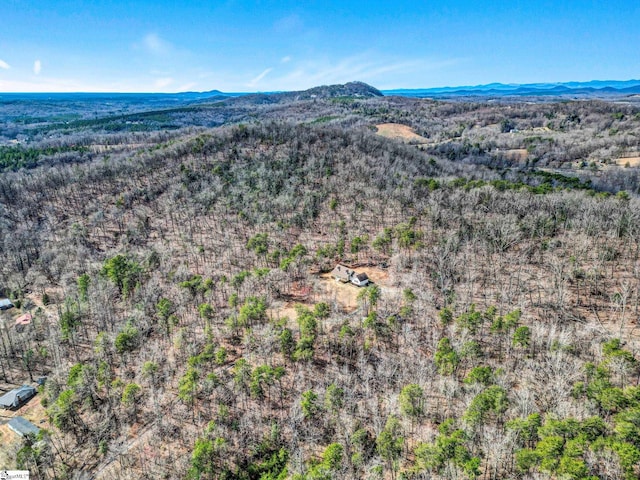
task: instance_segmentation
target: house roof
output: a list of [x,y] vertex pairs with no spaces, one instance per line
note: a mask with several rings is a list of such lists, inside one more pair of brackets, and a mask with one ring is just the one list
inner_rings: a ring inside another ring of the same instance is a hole
[[333,277],[340,278],[346,280],[350,280],[350,275],[354,273],[354,271],[343,265],[339,264],[338,264],[331,273]]
[[8,309],[14,307],[14,306],[10,300],[5,298],[6,299],[0,299],[0,309]]
[[357,279],[361,282],[369,279],[366,273],[359,273],[355,275]]
[[20,416],[14,418],[8,422],[8,426],[19,435],[24,436],[29,433],[36,434],[41,430],[36,426],[24,418]]
[[36,394],[36,389],[28,385],[24,385],[20,387],[10,391],[1,397],[0,398],[0,406],[6,408],[16,408],[18,407],[27,400],[32,397]]

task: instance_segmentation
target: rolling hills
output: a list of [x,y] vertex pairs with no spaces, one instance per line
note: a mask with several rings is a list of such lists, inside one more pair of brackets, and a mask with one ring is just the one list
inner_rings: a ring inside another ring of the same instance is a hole
[[[356,479],[636,478],[640,472],[638,327],[640,230],[639,167],[628,160],[640,152],[640,109],[634,105],[603,101],[519,102],[453,101],[387,96],[366,85],[357,83],[293,93],[251,95],[172,105],[123,100],[116,106],[83,99],[20,99],[3,108],[0,186],[0,294],[9,296],[17,308],[0,313],[0,389],[7,390],[42,375],[48,380],[23,413],[44,430],[37,438],[18,439],[1,427],[0,457],[30,471],[33,478]],[[336,282],[329,273],[338,262],[367,273],[374,283],[366,288]],[[30,312],[32,323],[16,329],[16,317]]]

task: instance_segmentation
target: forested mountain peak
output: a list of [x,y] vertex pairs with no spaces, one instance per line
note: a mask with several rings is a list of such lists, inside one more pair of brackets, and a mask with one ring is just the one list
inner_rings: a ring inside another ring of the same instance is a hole
[[296,92],[296,97],[301,99],[310,98],[323,98],[346,97],[368,98],[369,97],[380,97],[384,95],[377,89],[363,82],[354,81],[343,84],[313,87],[313,88],[300,92]]
[[383,97],[383,94],[375,88],[363,82],[349,82],[345,84],[328,85],[313,87],[309,89],[300,91],[248,94],[237,99],[235,101],[242,104],[247,103],[260,105],[261,104],[266,104],[285,103],[308,100],[325,100],[335,98],[341,98],[364,99],[370,98]]

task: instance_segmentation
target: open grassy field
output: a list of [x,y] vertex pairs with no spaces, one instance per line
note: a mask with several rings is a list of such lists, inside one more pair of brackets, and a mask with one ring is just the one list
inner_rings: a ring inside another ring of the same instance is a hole
[[429,140],[415,133],[411,127],[405,125],[394,123],[385,123],[383,124],[379,124],[375,126],[378,134],[384,137],[398,139],[408,142],[417,143],[417,144],[428,143]]

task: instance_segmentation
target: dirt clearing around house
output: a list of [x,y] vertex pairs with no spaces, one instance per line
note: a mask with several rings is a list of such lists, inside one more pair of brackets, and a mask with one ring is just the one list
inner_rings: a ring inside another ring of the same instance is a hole
[[16,453],[23,445],[24,439],[8,427],[7,422],[20,415],[39,428],[51,429],[45,410],[40,401],[41,397],[37,395],[29,400],[27,404],[14,411],[8,410],[0,410],[0,469],[16,469]]
[[[348,313],[355,311],[359,307],[358,296],[363,289],[351,283],[344,283],[336,281],[330,273],[320,274],[320,286],[321,294],[325,297],[325,301],[331,305],[335,305]],[[389,276],[388,271],[373,267],[358,267],[353,269],[360,273],[366,273],[370,280],[379,286],[383,289],[386,287]]]
[[415,133],[413,129],[405,125],[393,123],[377,124],[376,126],[377,130],[377,134],[389,138],[400,139],[407,142],[427,143],[429,140]]
[[36,395],[24,406],[17,410],[16,416],[21,416],[28,420],[39,428],[51,429],[51,424],[49,423],[45,408],[42,406],[41,399],[42,399],[41,395]]
[[[269,316],[273,318],[287,318],[294,321],[297,317],[295,306],[299,304],[312,309],[317,303],[324,302],[328,303],[332,308],[336,308],[346,313],[351,313],[359,308],[358,295],[362,292],[362,288],[350,283],[344,283],[336,281],[329,272],[317,276],[317,282],[314,286],[313,293],[306,301],[291,301],[275,304],[268,312]],[[386,270],[374,267],[357,267],[353,269],[360,273],[366,273],[370,280],[379,286],[384,290],[387,289],[389,274]]]

